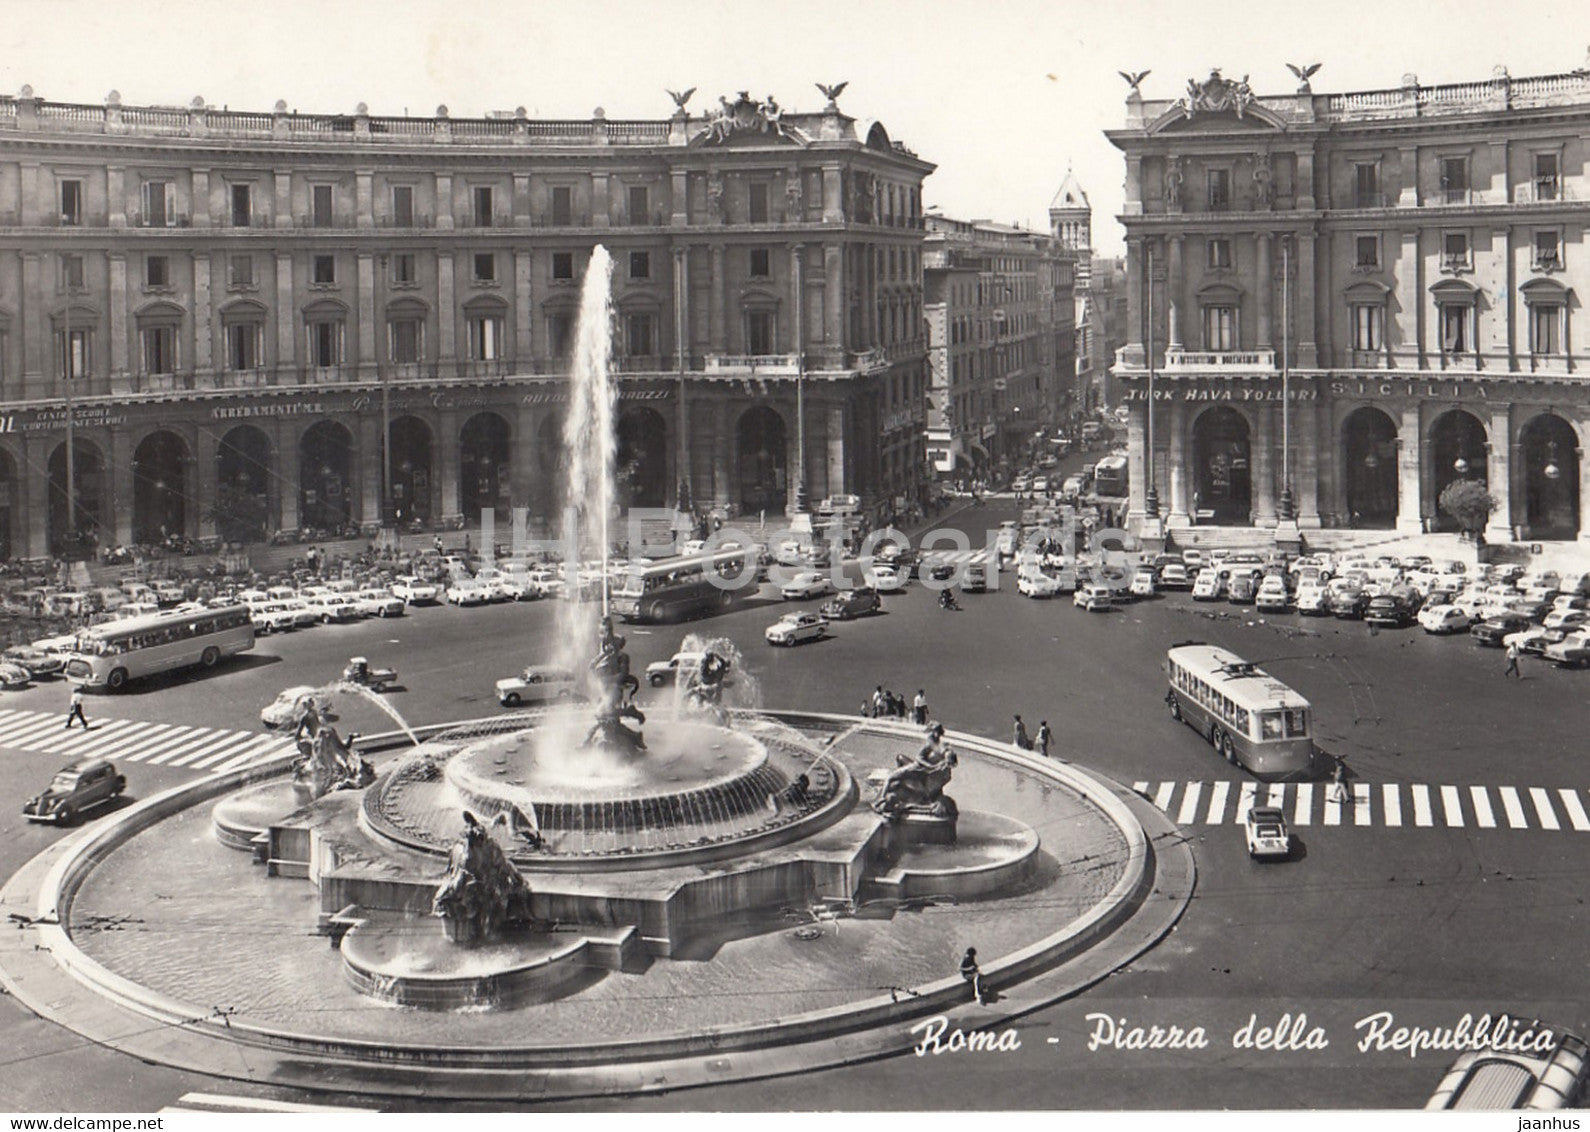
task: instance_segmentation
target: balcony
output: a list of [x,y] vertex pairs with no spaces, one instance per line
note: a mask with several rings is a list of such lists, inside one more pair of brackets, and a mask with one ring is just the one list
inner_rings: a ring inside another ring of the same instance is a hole
[[1356,209],[1381,209],[1390,207],[1387,194],[1382,192],[1360,191],[1355,191],[1352,198],[1352,207]]
[[1165,353],[1164,372],[1201,372],[1269,370],[1276,370],[1276,354],[1273,349],[1224,351],[1193,351],[1177,349],[1167,349]]
[[1513,186],[1513,202],[1517,204],[1533,204],[1550,203],[1574,199],[1574,195],[1567,191],[1567,186],[1555,179],[1543,178]]
[[1478,203],[1475,191],[1466,187],[1441,187],[1434,196],[1433,203],[1444,205],[1465,205]]
[[707,354],[705,360],[705,373],[709,375],[736,376],[794,376],[800,373],[801,355],[793,354],[727,355]]

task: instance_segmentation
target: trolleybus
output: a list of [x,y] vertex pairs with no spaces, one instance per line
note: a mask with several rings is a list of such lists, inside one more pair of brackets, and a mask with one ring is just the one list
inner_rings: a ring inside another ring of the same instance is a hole
[[738,598],[755,593],[759,561],[756,550],[740,548],[628,566],[623,573],[611,597],[611,612],[629,621],[648,622],[674,621],[729,608]]
[[1316,752],[1311,736],[1311,709],[1307,700],[1263,670],[1224,649],[1204,644],[1183,644],[1168,649],[1166,666],[1169,680],[1166,702],[1173,717],[1200,732],[1227,761],[1243,767],[1260,779],[1273,780],[1308,777],[1315,771]]
[[78,634],[65,668],[66,678],[81,684],[119,690],[130,679],[191,666],[212,667],[223,658],[254,647],[255,634],[248,607],[240,604],[199,611],[163,611],[93,627]]

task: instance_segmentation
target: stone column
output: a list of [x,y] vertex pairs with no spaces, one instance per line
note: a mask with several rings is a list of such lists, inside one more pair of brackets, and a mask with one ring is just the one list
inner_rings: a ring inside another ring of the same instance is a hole
[[106,166],[107,185],[108,221],[111,228],[127,228],[125,181],[125,167],[118,163]]
[[[132,438],[127,426],[114,426],[109,429],[107,480],[102,495],[103,504],[110,510],[110,524],[113,528],[115,545],[133,545],[134,482]],[[78,490],[81,495],[82,489],[80,480]]]
[[362,524],[385,524],[383,489],[383,456],[380,418],[377,411],[364,410],[357,422],[358,473],[360,481],[359,504],[354,520]]
[[214,337],[216,330],[213,313],[210,252],[194,252],[192,259],[194,285],[193,298],[193,340],[192,367],[198,376],[207,382],[213,378],[216,367],[214,361]]
[[514,347],[515,369],[522,373],[531,371],[533,354],[532,315],[534,308],[532,253],[524,248],[514,251],[514,290],[511,299],[511,313],[514,329]]
[[1185,237],[1178,233],[1169,238],[1169,263],[1166,288],[1168,319],[1168,346],[1172,349],[1180,349],[1183,344],[1181,324],[1182,296],[1184,289],[1183,246]]
[[511,506],[517,509],[531,506],[536,478],[536,446],[539,421],[537,411],[532,405],[521,403],[517,408],[514,422],[513,445],[511,450],[510,497]]
[[1268,403],[1261,403],[1255,410],[1256,434],[1250,446],[1251,464],[1250,468],[1253,526],[1272,527],[1277,523],[1276,505],[1278,492],[1276,481],[1276,460],[1275,449],[1277,432],[1274,407]]
[[374,227],[372,181],[373,183],[373,169],[356,169],[355,174],[356,202],[355,222],[357,227],[367,229]]
[[456,346],[457,314],[454,289],[454,274],[455,260],[452,252],[445,247],[437,252],[437,295],[438,357],[442,367],[453,366],[453,372],[442,370],[443,376],[451,376],[458,369],[458,355]]
[[[214,429],[201,425],[195,429],[195,461],[190,478],[198,505],[197,530],[199,538],[213,538],[217,533],[215,510],[217,505],[219,433]],[[188,526],[194,526],[191,518]]]
[[48,557],[50,553],[48,537],[48,524],[51,494],[48,476],[48,458],[56,444],[51,434],[24,435],[23,441],[25,480],[28,492],[25,513],[25,544],[28,557]]
[[[294,302],[292,254],[288,252],[278,252],[276,256],[276,282],[277,366],[279,374],[286,370],[287,382],[297,384],[297,313]],[[295,486],[294,495],[294,530],[296,527],[296,503],[297,495]],[[285,214],[279,211],[278,220]]]
[[18,334],[23,367],[24,387],[27,397],[44,396],[49,388],[49,377],[47,373],[53,353],[50,347],[51,325],[47,314],[49,305],[42,277],[40,255],[34,252],[22,252],[21,257],[21,284],[20,295],[23,307],[12,329]]
[[1399,368],[1418,368],[1423,353],[1424,297],[1421,285],[1417,227],[1401,231],[1395,277],[1395,294],[1398,311],[1395,327],[1388,309],[1385,328],[1388,355],[1394,359]]
[[358,355],[356,372],[360,381],[374,381],[377,374],[375,287],[374,256],[370,251],[360,251],[357,256],[357,287]]
[[530,200],[531,196],[531,179],[529,173],[513,173],[512,178],[512,190],[511,211],[514,227],[527,228],[531,226]]
[[708,353],[728,353],[725,334],[726,304],[725,251],[722,245],[715,243],[710,250],[711,263],[710,280],[709,332]]
[[435,203],[435,227],[440,230],[452,230],[455,226],[454,208],[452,186],[452,174],[448,172],[437,172],[435,183],[436,198]]
[[827,223],[842,222],[845,217],[845,212],[842,189],[842,180],[840,167],[836,164],[823,166],[823,221]]
[[460,427],[457,410],[447,409],[440,413],[440,501],[439,514],[444,521],[455,520],[461,516],[460,475],[461,444]]
[[274,224],[277,229],[291,229],[295,223],[292,208],[292,173],[290,169],[277,169],[274,173],[274,188],[275,192],[274,211]]
[[1256,278],[1255,293],[1257,320],[1256,349],[1265,350],[1272,348],[1273,339],[1271,306],[1273,286],[1272,251],[1272,233],[1265,231],[1257,234]]
[[[1423,505],[1422,462],[1419,407],[1415,405],[1402,409],[1398,431],[1398,500],[1397,529],[1401,533],[1419,533],[1422,528]],[[1343,519],[1350,522],[1351,515],[1344,515]]]
[[[1586,459],[1590,450],[1582,444],[1576,448],[1579,471],[1579,485],[1580,517],[1579,540],[1581,544],[1590,544],[1590,514],[1586,513],[1590,505],[1590,459]],[[1590,414],[1580,416],[1578,423],[1578,432],[1580,436],[1590,435]]]
[[1291,304],[1298,313],[1297,327],[1296,368],[1313,369],[1317,364],[1315,259],[1316,235],[1311,231],[1298,233],[1297,244],[1296,294],[1291,297]]
[[1164,426],[1168,431],[1168,488],[1169,492],[1167,526],[1185,526],[1190,524],[1189,502],[1186,479],[1187,464],[1186,439],[1186,402],[1178,398],[1169,403],[1168,422]]
[[[835,243],[826,243],[824,247],[824,274],[823,293],[825,326],[823,340],[831,346],[843,351],[846,341],[846,332],[844,324],[844,279],[842,247]],[[842,357],[836,363],[841,367],[845,364]]]
[[131,392],[128,381],[129,363],[128,351],[129,341],[127,318],[129,304],[126,256],[119,251],[108,255],[109,291],[108,307],[109,323],[109,371],[112,389],[121,392]]
[[1293,454],[1293,491],[1297,509],[1297,520],[1300,528],[1317,529],[1322,525],[1319,510],[1321,482],[1326,476],[1320,458],[1319,442],[1318,402],[1303,399],[1292,406],[1292,426],[1295,450]]
[[210,206],[210,169],[195,167],[191,172],[190,208],[191,224],[194,228],[206,228],[211,225]]
[[1492,408],[1489,422],[1488,471],[1489,492],[1498,504],[1491,514],[1485,533],[1486,541],[1495,542],[1511,541],[1514,521],[1515,490],[1512,469],[1524,467],[1520,442],[1512,434],[1510,409],[1504,405]]
[[299,526],[300,480],[300,454],[296,429],[290,420],[283,418],[276,422],[275,435],[276,445],[275,460],[277,475],[275,482],[279,493],[278,501],[279,525],[284,532],[296,532]]
[[825,442],[826,440],[824,494],[828,496],[850,492],[845,479],[845,407],[841,404],[826,407]]
[[1418,150],[1416,146],[1400,147],[1401,180],[1399,196],[1396,204],[1398,208],[1415,208],[1419,205],[1418,182]]
[[688,171],[684,169],[673,169],[671,173],[671,224],[676,227],[685,227],[688,223]]
[[1306,149],[1296,152],[1297,167],[1296,179],[1297,209],[1304,211],[1309,211],[1315,208],[1314,152],[1310,149]]
[[1145,514],[1146,482],[1147,476],[1146,415],[1142,407],[1148,403],[1134,401],[1128,418],[1127,439],[1129,478],[1129,522],[1140,527]]
[[731,478],[731,469],[733,465],[733,446],[734,440],[730,415],[730,406],[721,400],[715,407],[715,418],[712,441],[713,472],[712,479],[714,504],[721,507],[727,507],[733,497]]
[[[1127,269],[1124,282],[1127,294],[1126,342],[1123,357],[1126,364],[1132,366],[1143,366],[1145,362],[1143,307],[1143,285],[1145,265],[1144,249],[1145,245],[1142,237],[1127,238]],[[1112,358],[1106,365],[1114,363]]]

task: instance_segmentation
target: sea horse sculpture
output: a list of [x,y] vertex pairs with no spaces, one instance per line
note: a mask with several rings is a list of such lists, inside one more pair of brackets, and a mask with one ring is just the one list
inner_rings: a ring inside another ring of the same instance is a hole
[[645,723],[645,714],[632,702],[640,681],[630,671],[630,661],[624,649],[625,638],[616,634],[611,617],[603,616],[598,656],[590,664],[597,686],[596,717],[582,745],[637,752],[646,749],[640,726]]
[[369,761],[357,755],[354,745],[357,737],[353,732],[344,740],[333,726],[326,723],[314,695],[305,695],[295,705],[297,718],[293,728],[299,755],[292,765],[294,781],[300,783],[307,779],[311,799],[317,799],[337,790],[364,788],[374,782],[374,771]]
[[469,947],[491,938],[503,926],[531,921],[531,891],[527,883],[509,861],[499,845],[471,811],[464,810],[464,832],[450,849],[447,873],[433,895],[432,914],[442,919],[448,940]]
[[685,704],[689,709],[712,715],[721,726],[727,721],[727,713],[721,703],[724,687],[731,665],[729,659],[709,648],[704,654],[686,690]]
[[954,800],[943,792],[958,761],[955,751],[942,742],[944,728],[936,723],[929,731],[927,741],[914,756],[903,754],[897,757],[897,766],[887,777],[877,799],[872,804],[874,810],[894,821],[908,814],[954,819],[959,812]]

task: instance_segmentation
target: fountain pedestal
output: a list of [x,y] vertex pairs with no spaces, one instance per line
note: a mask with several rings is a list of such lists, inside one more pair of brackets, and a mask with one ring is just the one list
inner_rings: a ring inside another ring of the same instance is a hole
[[888,824],[887,850],[892,854],[918,844],[951,845],[957,842],[957,814],[936,814],[907,812]]

